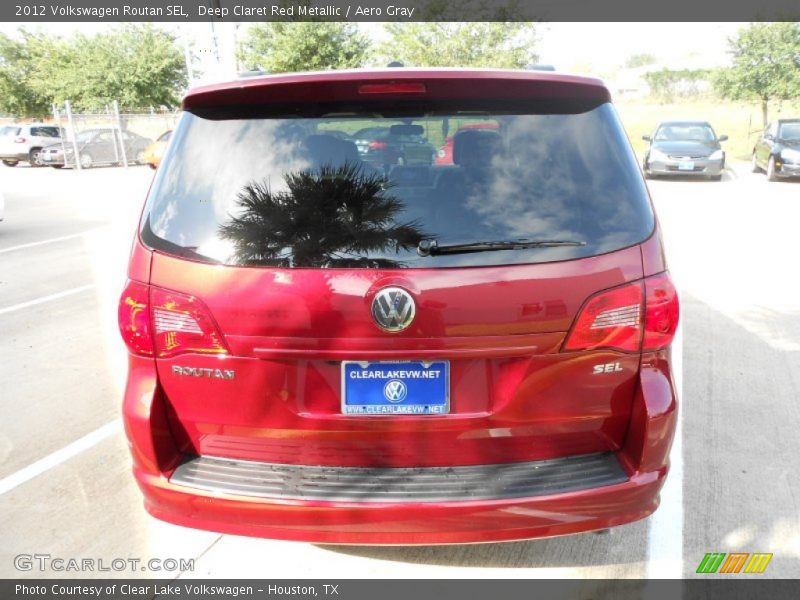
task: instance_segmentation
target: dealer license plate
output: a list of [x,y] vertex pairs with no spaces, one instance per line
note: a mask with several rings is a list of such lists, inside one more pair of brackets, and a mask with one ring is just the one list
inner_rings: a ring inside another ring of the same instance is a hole
[[449,361],[358,362],[345,360],[342,364],[342,413],[350,415],[441,415],[449,413]]

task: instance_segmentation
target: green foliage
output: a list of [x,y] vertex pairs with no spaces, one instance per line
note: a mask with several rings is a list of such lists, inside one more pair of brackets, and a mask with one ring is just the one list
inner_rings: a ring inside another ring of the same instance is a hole
[[187,84],[184,58],[172,35],[149,24],[123,25],[109,32],[90,37],[80,34],[68,39],[56,38],[23,30],[19,42],[0,35],[0,110],[20,116],[39,117],[49,113],[51,103],[69,100],[75,110],[96,109],[117,100],[125,109],[140,109],[154,107],[172,107],[178,104],[180,92]]
[[779,22],[777,23],[756,23],[740,30],[737,35],[729,40],[730,52],[732,56],[732,67],[719,71],[714,82],[717,91],[721,97],[736,100],[760,100],[762,105],[762,116],[766,125],[768,117],[768,103],[772,100],[781,100],[794,98],[800,95],[800,24],[793,22]]
[[535,27],[530,23],[501,23],[497,22],[467,23],[390,23],[385,26],[391,38],[380,46],[379,53],[383,62],[398,60],[407,66],[422,67],[473,67],[522,68],[538,60],[535,49],[537,39]]
[[364,65],[370,50],[370,40],[361,33],[355,24],[338,22],[277,22],[252,25],[237,51],[239,61],[244,69],[262,68],[272,73],[319,70],[356,68]]
[[636,68],[655,64],[657,61],[655,56],[649,53],[637,53],[629,56],[624,65],[627,68]]
[[42,95],[30,85],[37,69],[55,49],[55,41],[42,34],[35,34],[22,30],[22,40],[15,40],[0,32],[0,112],[20,116],[42,117],[50,113],[51,96],[47,94]]
[[644,78],[650,88],[650,95],[664,102],[671,102],[677,97],[689,98],[701,95],[703,83],[711,81],[711,71],[704,69],[689,69],[677,70],[663,69],[659,71],[652,71],[644,74]]

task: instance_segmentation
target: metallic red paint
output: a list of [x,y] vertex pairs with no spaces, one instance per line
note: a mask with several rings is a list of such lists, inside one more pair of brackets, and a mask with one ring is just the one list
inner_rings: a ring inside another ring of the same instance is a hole
[[[652,236],[639,245],[600,256],[556,263],[444,269],[287,269],[214,266],[151,251],[136,237],[129,266],[130,279],[198,298],[207,307],[230,349],[230,355],[210,356],[190,353],[163,359],[131,355],[123,411],[135,477],[144,494],[146,509],[159,518],[183,525],[238,534],[327,543],[382,544],[425,544],[499,541],[557,535],[610,527],[643,518],[653,512],[666,474],[677,409],[668,348],[642,354],[606,350],[564,352],[560,349],[582,305],[596,292],[637,281],[666,269],[657,226]],[[467,465],[522,461],[613,451],[629,477],[624,483],[548,496],[482,501],[377,504],[277,500],[212,493],[170,484],[169,477],[186,453],[277,463],[374,467]],[[346,72],[275,76],[192,90],[183,103],[186,108],[296,101],[355,98],[360,83],[423,82],[428,93],[443,97],[489,97],[501,90],[510,97],[578,95],[607,101],[609,92],[596,80],[550,74],[478,71],[414,70],[352,74]],[[402,358],[445,358],[451,360],[451,414],[440,417],[353,417],[340,414],[340,360]],[[379,288],[399,284],[415,297],[419,316],[408,330],[393,335],[375,327],[368,305]],[[237,373],[233,380],[175,376],[171,367],[223,368]],[[596,376],[593,366],[618,362],[619,369]]]

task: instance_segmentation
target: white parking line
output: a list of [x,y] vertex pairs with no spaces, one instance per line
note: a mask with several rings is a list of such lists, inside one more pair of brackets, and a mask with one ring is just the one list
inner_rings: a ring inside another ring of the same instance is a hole
[[90,284],[74,288],[25,302],[7,307],[0,308],[0,315],[9,313],[26,308],[55,300],[82,292],[97,287],[93,284]]
[[0,480],[0,496],[45,472],[67,461],[81,453],[93,447],[112,435],[122,430],[121,419],[115,419],[94,431],[20,470]]
[[0,254],[29,248],[68,240],[83,237],[97,230],[89,230],[81,233],[58,237],[24,244],[0,249]]

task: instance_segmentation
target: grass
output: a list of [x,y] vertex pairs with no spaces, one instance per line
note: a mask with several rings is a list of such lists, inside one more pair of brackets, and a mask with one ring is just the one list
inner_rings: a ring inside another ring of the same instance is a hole
[[[619,100],[614,103],[633,146],[638,156],[643,156],[647,143],[640,138],[645,134],[651,134],[660,121],[672,119],[696,119],[709,121],[718,135],[726,134],[730,139],[722,144],[729,158],[745,160],[749,159],[756,139],[763,129],[760,104],[726,102],[721,100],[698,100],[668,103],[645,99],[636,100]],[[770,120],[779,118],[800,117],[800,101],[771,104],[769,116]]]

